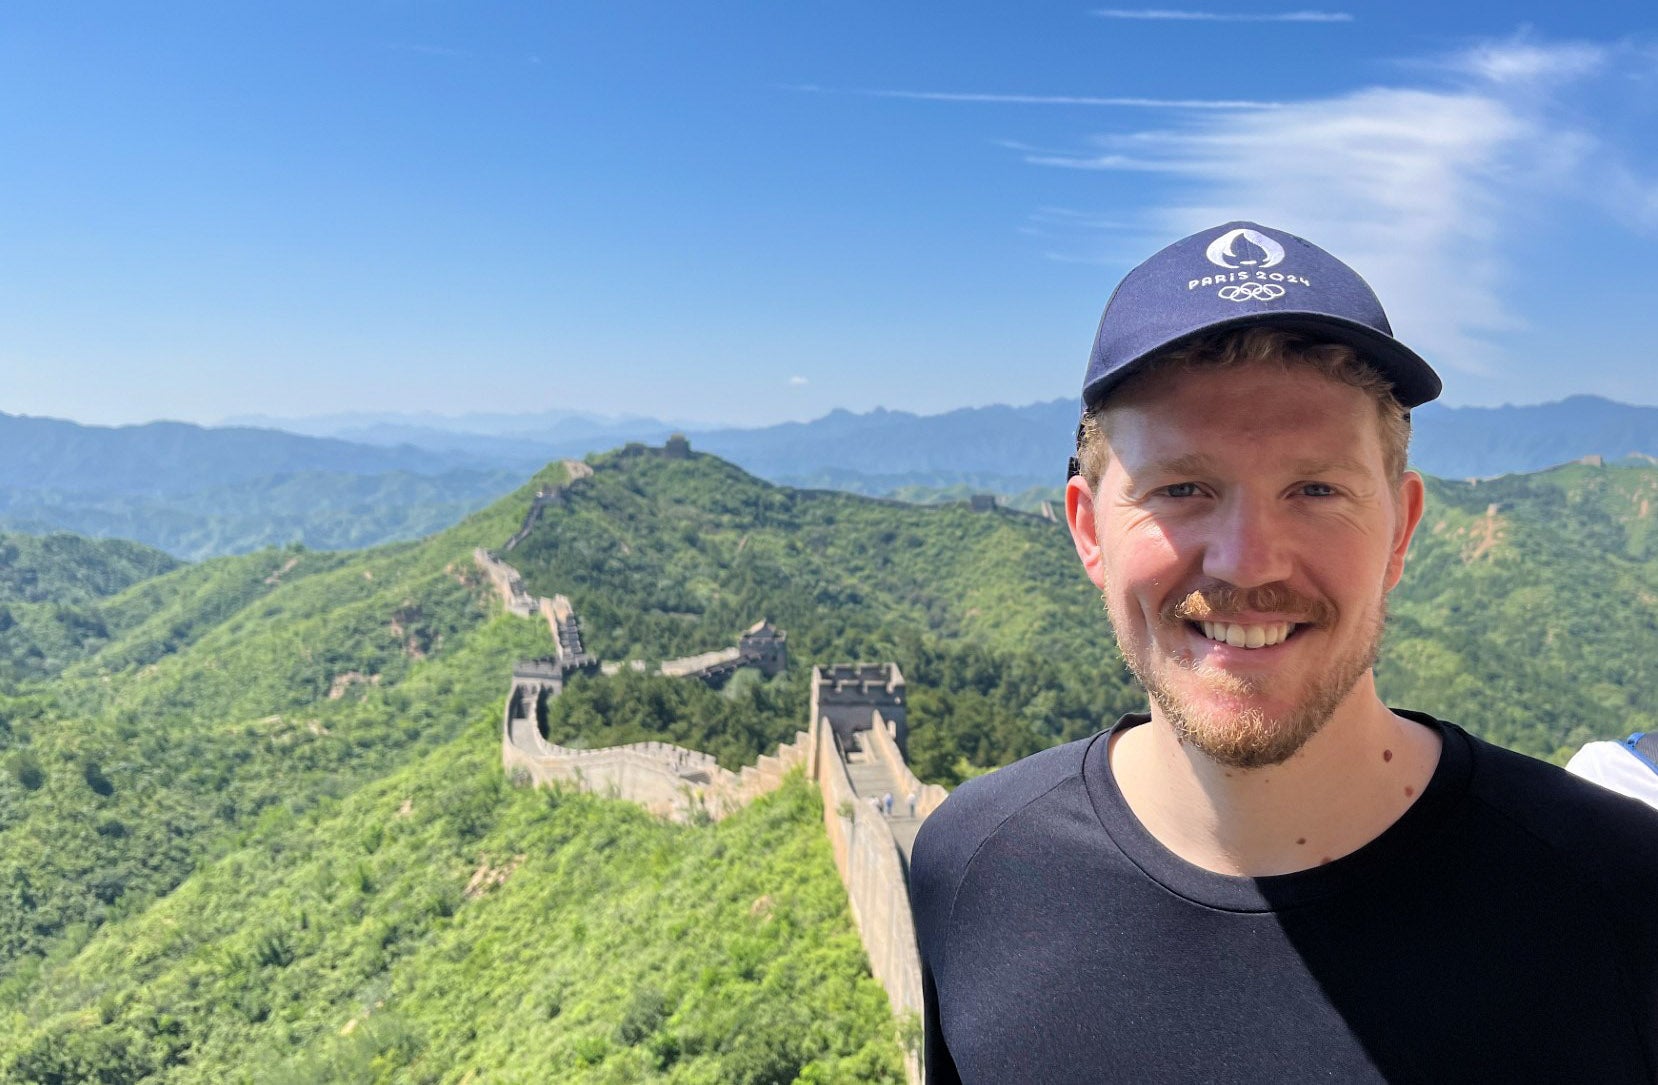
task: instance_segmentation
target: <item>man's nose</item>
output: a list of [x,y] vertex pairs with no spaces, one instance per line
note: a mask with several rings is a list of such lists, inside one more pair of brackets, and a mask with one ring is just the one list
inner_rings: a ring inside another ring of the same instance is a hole
[[1275,515],[1272,503],[1239,495],[1224,501],[1214,516],[1204,552],[1203,571],[1208,576],[1240,588],[1249,588],[1289,580],[1291,544],[1289,525]]

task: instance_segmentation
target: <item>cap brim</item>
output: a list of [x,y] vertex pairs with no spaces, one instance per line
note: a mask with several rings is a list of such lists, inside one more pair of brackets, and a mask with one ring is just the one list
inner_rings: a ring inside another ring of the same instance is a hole
[[1443,389],[1441,380],[1427,362],[1396,339],[1362,323],[1324,313],[1292,310],[1244,314],[1211,323],[1152,347],[1084,390],[1084,410],[1091,409],[1156,356],[1203,336],[1257,326],[1267,326],[1308,333],[1318,338],[1352,347],[1364,361],[1390,380],[1396,400],[1407,410],[1437,398]]

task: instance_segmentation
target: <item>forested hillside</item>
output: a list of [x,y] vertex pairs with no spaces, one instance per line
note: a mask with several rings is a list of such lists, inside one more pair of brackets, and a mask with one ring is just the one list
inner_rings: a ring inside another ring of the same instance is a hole
[[1378,680],[1391,703],[1422,708],[1457,721],[1485,737],[1531,754],[1562,760],[1585,742],[1658,727],[1658,467],[1573,467],[1476,483],[1431,482],[1427,514],[1412,549],[1406,578],[1392,599],[1392,621]]
[[[62,605],[99,632],[48,652],[29,622],[0,631],[0,648],[15,665],[0,690],[0,1081],[898,1081],[899,1050],[884,997],[866,973],[809,789],[791,787],[716,826],[669,826],[606,799],[518,790],[499,771],[499,721],[511,663],[550,649],[545,624],[505,615],[471,562],[473,546],[499,547],[517,528],[537,488],[566,481],[555,465],[504,501],[429,539],[349,554],[278,548],[184,567],[143,549],[66,540],[18,543],[1,588],[4,608]],[[586,746],[664,736],[742,764],[803,725],[812,662],[895,659],[910,682],[911,759],[922,778],[947,784],[1100,726],[1143,702],[1125,674],[1062,526],[1016,512],[916,506],[772,486],[712,457],[633,449],[593,458],[593,475],[569,485],[510,559],[535,594],[568,594],[584,621],[587,647],[607,660],[656,659],[722,647],[760,616],[788,631],[791,669],[772,681],[742,675],[722,690],[635,673],[577,680],[551,707],[549,731]],[[1476,485],[1434,482],[1380,672],[1385,695],[1543,757],[1658,721],[1658,468],[1576,468]]]
[[345,471],[309,471],[262,476],[186,492],[132,493],[113,491],[66,491],[0,486],[0,526],[22,532],[69,531],[92,536],[133,539],[189,560],[248,552],[265,547],[297,544],[316,549],[356,548],[416,539],[443,529],[517,487],[523,470],[459,468],[428,476],[399,470],[380,474],[356,474]]
[[0,1081],[457,1080],[469,1070],[578,1081],[635,1079],[650,1068],[675,1081],[898,1080],[898,1051],[884,995],[868,976],[822,836],[816,797],[800,785],[715,828],[659,826],[626,805],[514,790],[499,771],[500,704],[512,661],[547,650],[546,626],[504,615],[470,563],[472,546],[503,541],[551,469],[513,500],[426,542],[351,555],[279,550],[171,570],[98,604],[92,613],[122,633],[46,682],[15,683],[0,705],[0,1021]]
[[92,540],[61,532],[40,536],[0,533],[0,680],[49,675],[108,641],[114,632],[107,617],[93,604],[139,581],[176,568],[180,563],[165,553],[125,540]]

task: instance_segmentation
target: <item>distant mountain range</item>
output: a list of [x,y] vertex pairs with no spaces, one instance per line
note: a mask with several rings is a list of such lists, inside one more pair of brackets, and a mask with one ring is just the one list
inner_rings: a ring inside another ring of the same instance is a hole
[[[995,405],[928,415],[879,408],[862,414],[837,409],[818,419],[754,428],[696,428],[645,418],[614,419],[555,412],[542,415],[418,416],[339,416],[332,431],[313,419],[307,431],[384,446],[405,443],[433,451],[506,457],[526,454],[537,460],[583,455],[631,441],[657,443],[674,431],[687,433],[695,445],[772,480],[885,495],[905,487],[966,485],[1003,493],[1059,484],[1072,444],[1078,409],[1074,400],[1061,399],[1018,407]],[[1487,477],[1540,470],[1595,454],[1612,461],[1633,455],[1658,456],[1658,407],[1635,406],[1586,395],[1533,406],[1449,407],[1434,402],[1416,410],[1412,461],[1422,471],[1443,478]]]
[[[494,500],[543,463],[636,442],[659,444],[670,432],[686,431],[693,444],[772,482],[923,501],[956,499],[968,492],[1002,493],[1017,507],[1035,508],[1061,486],[1077,415],[1075,402],[1065,399],[1017,407],[996,405],[925,415],[882,409],[859,413],[838,409],[816,420],[753,428],[695,429],[643,417],[611,418],[568,412],[458,416],[357,414],[278,422],[309,430],[307,434],[244,426],[209,428],[172,421],[111,428],[0,413],[0,527],[37,533],[55,529],[130,538],[191,559],[294,541],[313,548],[359,547],[420,536]],[[1427,405],[1417,410],[1412,464],[1436,478],[1482,478],[1536,471],[1596,454],[1610,462],[1658,455],[1658,407],[1632,406],[1589,395],[1553,403],[1492,408]]]
[[0,414],[0,487],[66,493],[144,495],[179,495],[281,474],[319,470],[351,475],[375,475],[399,470],[430,476],[461,467],[499,466],[472,456],[406,444],[391,448],[330,438],[243,427],[206,428],[192,424],[162,421],[123,427],[88,426],[64,420]]
[[1541,405],[1450,408],[1430,403],[1416,410],[1412,460],[1422,471],[1443,478],[1483,478],[1512,473],[1533,472],[1596,454],[1609,461],[1658,456],[1658,407],[1628,405],[1595,396],[1581,395]]
[[65,529],[89,536],[132,539],[191,560],[295,542],[317,549],[354,548],[421,537],[450,524],[518,485],[544,459],[528,452],[520,460],[405,444],[389,447],[244,427],[208,428],[173,421],[111,428],[0,413],[0,528],[36,534]]

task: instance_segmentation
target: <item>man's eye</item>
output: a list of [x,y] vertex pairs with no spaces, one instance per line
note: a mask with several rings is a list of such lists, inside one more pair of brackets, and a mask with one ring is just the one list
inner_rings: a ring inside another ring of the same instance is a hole
[[1328,484],[1312,482],[1302,484],[1301,489],[1304,496],[1319,497],[1334,496],[1336,492],[1335,488]]
[[1198,496],[1200,492],[1197,483],[1183,482],[1169,485],[1161,488],[1161,492],[1164,496],[1178,498]]

